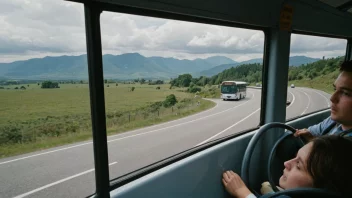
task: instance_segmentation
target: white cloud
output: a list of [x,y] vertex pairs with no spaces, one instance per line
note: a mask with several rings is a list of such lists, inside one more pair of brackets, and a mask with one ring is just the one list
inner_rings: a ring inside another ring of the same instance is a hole
[[1,1],[0,6],[1,7],[13,8],[12,12],[8,11],[0,14],[0,54],[5,55],[17,54],[19,56],[30,54],[34,52],[49,53],[62,53],[85,52],[85,38],[83,18],[82,5],[72,3],[63,1],[50,1],[50,2],[42,0],[32,1],[27,0],[23,1],[16,0],[15,1]]
[[[215,55],[224,55],[239,61],[263,56],[264,33],[260,31],[242,29],[170,20],[105,12],[101,16],[102,45],[104,53],[120,54],[130,52],[138,52],[146,56],[162,56],[191,59],[208,57]],[[86,53],[86,47],[83,5],[66,1],[30,0],[1,0],[0,5],[0,62],[7,62],[27,58],[44,56],[49,54],[54,55],[60,55],[64,54],[71,55]],[[343,55],[346,45],[346,41],[342,40],[321,38],[296,35],[292,35],[291,55],[304,55],[316,57],[327,57]]]
[[344,39],[324,38],[323,37],[311,36],[294,34],[291,38],[291,53],[299,53],[314,52],[333,51],[331,52],[337,51],[341,51],[341,50],[345,51],[347,43],[348,42]]
[[[130,50],[149,50],[160,51],[165,50],[188,53],[197,55],[207,53],[222,53],[224,54],[257,52],[262,53],[263,49],[263,34],[261,31],[247,30],[242,29],[217,26],[170,20],[158,26],[151,26],[142,28],[138,28],[136,24],[148,17],[140,17],[132,20],[129,15],[124,15],[108,13],[102,15],[102,24],[103,48],[106,50],[123,50],[127,48]],[[127,30],[119,31],[118,27],[126,27]],[[155,20],[166,21],[161,19],[153,19]]]

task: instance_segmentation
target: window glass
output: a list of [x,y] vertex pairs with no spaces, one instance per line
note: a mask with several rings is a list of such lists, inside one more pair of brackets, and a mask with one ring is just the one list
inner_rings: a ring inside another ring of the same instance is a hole
[[0,158],[0,197],[87,197],[95,192],[95,178],[93,154],[91,121],[85,34],[83,5],[66,1],[49,1],[45,0],[25,1],[0,0]]
[[343,39],[327,38],[323,37],[302,35],[292,34],[291,39],[290,63],[288,78],[287,106],[286,115],[286,119],[290,119],[299,116],[307,114],[330,107],[330,97],[333,91],[333,84],[339,73],[339,65],[344,59],[345,52],[347,41]]
[[[110,166],[110,178],[113,179],[149,165],[199,145],[258,126],[260,114],[261,88],[254,85],[261,82],[264,36],[263,32],[251,30],[147,17],[107,12],[102,12],[101,23],[105,86],[105,95],[110,163],[117,162],[116,166]],[[244,89],[244,84],[222,86],[223,81],[236,81],[248,83],[248,89]]]

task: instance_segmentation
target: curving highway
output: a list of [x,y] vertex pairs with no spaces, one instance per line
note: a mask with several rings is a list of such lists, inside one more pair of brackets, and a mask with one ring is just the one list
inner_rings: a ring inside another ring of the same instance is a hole
[[[247,97],[240,101],[223,101],[219,99],[211,99],[217,104],[214,108],[185,118],[108,137],[110,177],[112,179],[195,146],[209,141],[255,127],[259,124],[261,89],[247,89]],[[84,197],[94,193],[95,189],[93,150],[92,141],[87,141],[73,144],[0,160],[0,197]],[[287,99],[292,102],[287,108],[286,119],[292,118],[325,108],[330,106],[330,95],[322,91],[306,88],[288,88]]]

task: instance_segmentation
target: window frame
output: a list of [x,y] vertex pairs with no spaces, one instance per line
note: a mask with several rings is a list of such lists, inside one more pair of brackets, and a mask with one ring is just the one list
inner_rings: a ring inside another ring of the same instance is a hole
[[[256,129],[265,123],[265,114],[266,110],[268,71],[270,46],[271,34],[270,35],[271,27],[258,26],[226,21],[194,16],[190,16],[183,14],[170,13],[161,11],[113,5],[107,3],[85,2],[84,4],[87,41],[87,52],[91,54],[87,56],[90,74],[89,79],[90,83],[91,105],[92,123],[96,122],[94,129],[93,127],[94,159],[96,170],[96,196],[106,197],[108,192],[158,169],[173,163],[179,160],[232,138],[240,136]],[[105,114],[105,107],[104,96],[97,96],[104,93],[104,89],[98,90],[104,85],[102,69],[102,59],[100,27],[100,15],[102,11],[106,11],[145,16],[185,21],[238,28],[242,28],[263,31],[264,35],[264,42],[262,80],[262,91],[260,117],[259,126],[253,129],[249,129],[240,133],[208,142],[195,148],[190,149],[161,161],[155,163],[110,181],[109,178],[106,134],[106,126],[105,117],[97,122],[95,118],[99,115]],[[349,40],[346,50],[351,60],[351,40]],[[292,33],[304,33],[308,35],[311,33],[297,31],[293,30]],[[96,156],[100,156],[103,162],[97,162],[99,158]],[[103,107],[104,111],[97,110]],[[100,52],[99,54],[93,54],[93,52]],[[322,34],[311,34],[314,35],[324,35]],[[99,48],[94,50],[94,46]]]

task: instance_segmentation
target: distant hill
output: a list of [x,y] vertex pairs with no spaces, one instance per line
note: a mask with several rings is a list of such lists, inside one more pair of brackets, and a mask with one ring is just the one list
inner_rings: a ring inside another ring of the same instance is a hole
[[[197,59],[193,60],[157,57],[145,57],[137,53],[128,53],[120,55],[103,55],[103,62],[104,78],[113,79],[122,79],[120,80],[142,78],[167,79],[176,77],[181,74],[189,73],[195,76],[205,75],[206,76],[211,76],[230,68],[245,64],[262,63],[262,59],[254,59],[241,62],[237,62],[224,56],[215,56],[204,59]],[[87,55],[81,55],[79,56],[68,56],[50,57],[38,58],[22,61],[18,61],[11,63],[0,63],[0,74],[1,78],[16,79],[50,79],[54,80],[69,79],[88,79]],[[302,64],[311,63],[320,59],[316,59],[302,56],[295,56],[290,58],[290,65],[298,66]]]
[[322,60],[318,58],[314,58],[303,56],[292,56],[294,57],[290,57],[289,64],[289,66],[300,66],[304,64],[307,64],[315,62],[320,60]]
[[256,59],[251,59],[246,61],[242,61],[241,64],[251,64],[258,63],[262,64],[263,63],[263,59],[262,58],[258,58]]
[[44,79],[61,79],[66,76],[70,78],[77,77],[87,76],[88,72],[87,66],[87,58],[85,54],[80,56],[71,56],[51,57],[37,58],[24,61],[17,61],[12,63],[4,64],[0,64],[0,68],[6,68],[4,73],[4,69],[0,69],[0,74],[8,78],[31,79],[31,78]]
[[226,64],[220,65],[210,69],[203,71],[199,73],[199,76],[207,76],[209,77],[219,73],[227,69],[238,66],[239,65],[241,65],[241,63],[235,63],[233,64]]
[[224,56],[215,56],[207,58],[204,60],[212,65],[217,65],[228,64],[237,63],[237,62],[231,59]]
[[103,55],[104,78],[116,78],[121,79],[150,77],[161,78],[167,76],[177,75],[171,72],[166,68],[162,66],[157,64],[153,61],[137,53],[127,53],[129,54],[117,55]]
[[[181,60],[173,58],[153,57],[145,57],[137,53],[126,53],[128,54],[116,55],[103,55],[103,62],[104,78],[115,79],[155,78],[167,79],[185,73],[198,73],[204,70],[210,69],[218,65],[237,62],[223,56],[215,56],[204,59],[186,60]],[[18,61],[11,63],[0,63],[0,74],[3,78],[16,79],[88,79],[87,56],[85,55],[81,55],[79,56],[67,56],[51,57],[37,58],[24,61]]]
[[[339,66],[344,59],[344,57],[336,57],[305,64],[298,67],[296,66],[290,66],[288,73],[288,80],[292,83],[296,84],[300,86],[310,87],[314,87],[332,93],[332,85],[339,73]],[[210,77],[203,76],[199,78],[193,78],[192,81],[195,84],[199,86],[212,85],[218,85],[222,82],[226,80],[231,80],[244,81],[250,83],[257,83],[262,81],[262,65],[259,63],[250,63],[246,64],[242,64],[235,67],[232,67]]]
[[237,63],[231,59],[228,58],[223,56],[213,56],[215,57],[211,57],[204,59],[186,60],[188,59],[181,60],[173,58],[153,57],[147,58],[153,61],[157,64],[165,68],[168,68],[171,72],[179,74],[188,73],[192,73],[192,74],[205,70],[210,69],[218,65],[229,63]]
[[[253,59],[233,64],[226,64],[220,65],[216,67],[200,72],[200,75],[203,76],[212,76],[221,72],[232,67],[234,67],[245,64],[251,64],[258,63],[262,64],[263,60],[262,58],[256,58],[258,59]],[[307,57],[305,56],[291,56],[289,60],[289,66],[300,66],[303,64],[311,63],[319,60],[321,59]]]
[[[313,58],[304,56],[293,56],[289,58],[289,66],[301,66],[303,64],[311,63],[319,60],[321,60],[317,58]],[[258,59],[253,59],[241,62],[241,64],[245,64],[262,63],[263,61],[263,59],[261,58],[256,58]]]
[[213,67],[217,65],[212,65],[202,59],[190,60],[181,60],[173,58],[153,57],[148,58],[156,64],[161,66],[162,67],[175,74],[190,73],[198,72],[200,71],[204,68],[208,68],[208,69]]

